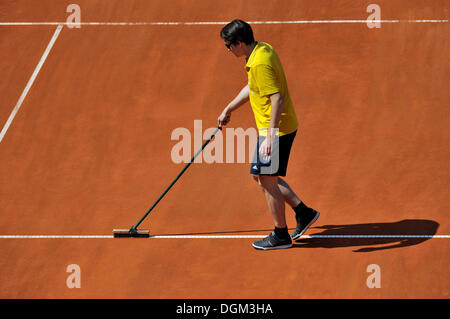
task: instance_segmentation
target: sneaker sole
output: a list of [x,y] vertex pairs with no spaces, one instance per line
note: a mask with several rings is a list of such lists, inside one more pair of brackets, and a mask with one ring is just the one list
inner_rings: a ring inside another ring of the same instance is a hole
[[292,236],[292,240],[295,240],[301,237],[312,224],[317,220],[320,215],[320,212],[316,211],[317,213],[313,220],[308,224],[302,232],[298,234],[293,237]]
[[263,250],[267,250],[284,249],[290,248],[294,245],[292,243],[290,244],[282,245],[271,247],[265,247],[257,246],[253,244],[251,245],[256,249]]

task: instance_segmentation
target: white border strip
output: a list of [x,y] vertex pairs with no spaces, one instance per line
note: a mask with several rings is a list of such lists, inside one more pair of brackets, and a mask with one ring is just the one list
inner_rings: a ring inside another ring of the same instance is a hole
[[2,141],[7,131],[20,108],[36,78],[48,55],[60,33],[63,27],[60,23],[56,29],[49,43],[33,73],[21,95],[18,101],[9,117],[4,126],[0,134],[0,142]]
[[[80,22],[76,24],[72,22],[0,22],[0,26],[34,26],[65,25],[70,27],[75,25],[86,26],[176,26],[215,25],[224,25],[230,22],[226,22]],[[355,23],[434,23],[448,23],[449,19],[433,19],[403,20],[394,19],[390,20],[303,20],[281,21],[249,21],[248,24],[332,24]]]
[[[378,238],[397,238],[408,239],[419,238],[438,239],[436,238],[445,239],[450,238],[450,235],[303,235],[301,239],[312,239],[316,238],[331,239],[339,238],[344,239]],[[0,239],[107,239],[114,238],[114,235],[0,235]],[[157,239],[240,239],[259,238],[263,238],[267,235],[155,235],[148,238]]]
[[106,238],[114,238],[113,235],[2,235],[1,234],[0,239],[87,239]]

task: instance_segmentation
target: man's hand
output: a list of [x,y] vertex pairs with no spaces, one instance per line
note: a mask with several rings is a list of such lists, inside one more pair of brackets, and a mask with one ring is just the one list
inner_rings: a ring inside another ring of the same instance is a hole
[[248,85],[246,85],[233,100],[229,103],[220,116],[219,115],[218,122],[219,126],[225,126],[230,121],[231,115],[232,112],[237,109],[242,105],[249,100],[249,89]]
[[259,153],[261,158],[264,158],[271,155],[272,141],[272,139],[269,135],[261,144],[259,149]]
[[218,119],[218,123],[220,127],[227,125],[227,124],[230,120],[231,116],[231,112],[227,109],[229,108],[225,108],[221,115],[220,115]]

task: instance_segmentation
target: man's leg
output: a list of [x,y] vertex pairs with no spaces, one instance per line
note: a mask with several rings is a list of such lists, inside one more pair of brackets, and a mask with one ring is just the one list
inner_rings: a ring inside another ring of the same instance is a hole
[[278,177],[274,176],[259,176],[259,181],[262,188],[264,192],[268,206],[274,221],[275,227],[280,228],[286,228],[285,207],[285,199],[278,185]]
[[297,239],[301,237],[310,226],[316,221],[320,214],[319,212],[313,209],[306,206],[297,196],[290,187],[283,179],[279,178],[278,181],[278,185],[285,201],[294,209],[297,223],[297,227],[291,235],[293,239]]
[[[293,191],[290,187],[282,178],[278,177],[277,184],[278,182],[278,187],[282,195],[285,202],[289,204],[292,208],[296,208],[301,202],[301,201]],[[265,189],[261,183],[260,178],[265,176],[260,176],[253,175],[253,179],[259,183],[265,194]],[[270,176],[266,176],[267,177],[272,177]]]
[[281,178],[278,178],[278,185],[281,192],[283,196],[285,201],[293,208],[297,207],[301,202],[301,201],[286,182]]
[[278,185],[278,177],[274,176],[260,176],[255,178],[259,183],[265,195],[267,203],[275,225],[274,231],[268,236],[253,243],[253,247],[257,249],[269,250],[272,249],[280,249],[292,247],[292,241],[287,229],[285,214],[285,200]]

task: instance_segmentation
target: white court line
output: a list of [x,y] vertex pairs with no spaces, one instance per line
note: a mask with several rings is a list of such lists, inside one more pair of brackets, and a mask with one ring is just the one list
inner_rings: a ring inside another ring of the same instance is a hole
[[2,130],[0,134],[0,142],[2,141],[15,116],[19,110],[30,89],[34,82],[49,53],[52,48],[62,29],[64,25],[58,25],[49,43],[40,60],[33,73],[21,95],[18,101],[9,117]]
[[[438,239],[446,239],[450,238],[450,235],[428,235],[423,235],[305,235],[300,238],[305,239],[312,239],[316,238],[329,239],[350,239],[373,238],[384,238],[415,239],[419,238]],[[0,239],[109,239],[114,238],[114,235],[0,235]],[[268,235],[155,235],[148,238],[151,239],[237,239],[260,238],[266,237]]]
[[[355,23],[433,23],[448,23],[449,19],[427,19],[405,20],[391,19],[393,20],[350,20],[302,20],[280,21],[249,21],[248,24],[332,24]],[[206,25],[224,25],[230,22],[205,21],[195,22],[178,22],[175,21],[171,22],[80,22],[76,25],[85,26],[159,26],[178,26],[183,25],[187,26]],[[0,22],[0,26],[28,26],[61,25],[73,26],[76,24],[69,22]]]

